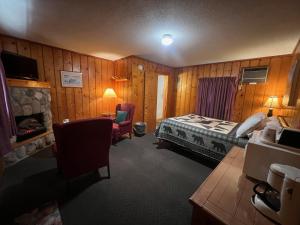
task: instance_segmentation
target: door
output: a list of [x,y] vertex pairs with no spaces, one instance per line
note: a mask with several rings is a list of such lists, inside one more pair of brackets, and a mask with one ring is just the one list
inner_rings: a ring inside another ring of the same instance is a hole
[[156,121],[159,122],[164,119],[166,118],[167,106],[167,100],[168,82],[168,76],[166,75],[158,75],[157,84],[157,97],[156,116]]
[[147,132],[149,133],[155,131],[156,125],[156,104],[157,82],[157,74],[154,70],[150,70],[145,73],[145,89],[144,108],[144,122],[146,122],[147,126]]

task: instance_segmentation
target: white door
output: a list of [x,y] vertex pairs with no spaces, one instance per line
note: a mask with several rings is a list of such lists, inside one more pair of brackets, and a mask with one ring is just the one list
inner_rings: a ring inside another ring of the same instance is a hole
[[166,109],[167,103],[166,105],[167,95],[167,90],[168,76],[164,75],[158,75],[157,95],[157,105],[156,120],[159,121],[165,118],[166,116]]

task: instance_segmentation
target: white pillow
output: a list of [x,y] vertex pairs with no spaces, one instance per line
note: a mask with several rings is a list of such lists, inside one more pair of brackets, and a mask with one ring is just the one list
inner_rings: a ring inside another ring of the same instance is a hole
[[253,131],[258,127],[259,127],[261,123],[265,120],[266,117],[264,113],[258,112],[260,113],[256,113],[246,119],[240,126],[237,130],[236,132],[236,136],[237,138],[242,137],[247,137],[247,135]]

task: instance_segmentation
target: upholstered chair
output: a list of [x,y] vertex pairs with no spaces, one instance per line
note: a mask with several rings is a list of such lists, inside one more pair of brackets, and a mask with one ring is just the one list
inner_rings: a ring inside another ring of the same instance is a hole
[[57,164],[59,171],[61,171],[65,177],[70,178],[76,177],[91,171],[96,171],[102,167],[107,167],[108,173],[108,177],[110,177],[109,158],[109,150],[111,145],[112,129],[112,120],[107,118],[97,118],[95,119],[80,120],[63,124],[54,124],[53,129],[56,142],[56,146],[53,148],[54,154],[57,160]]
[[125,121],[118,123],[114,122],[113,125],[113,140],[116,141],[123,135],[125,134],[129,134],[130,139],[132,135],[132,125],[135,108],[135,105],[133,104],[126,103],[124,104],[118,104],[116,107],[116,114],[117,116],[117,111],[125,111],[127,112],[127,116],[125,120]]

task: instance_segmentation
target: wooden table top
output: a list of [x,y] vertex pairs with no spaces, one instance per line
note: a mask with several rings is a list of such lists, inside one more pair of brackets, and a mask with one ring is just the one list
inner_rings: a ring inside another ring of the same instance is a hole
[[106,117],[114,117],[117,115],[115,113],[105,112],[101,113],[101,116]]
[[246,177],[242,172],[244,161],[244,149],[234,146],[223,160],[191,197],[190,201],[194,207],[198,207],[216,218],[224,224],[233,225],[270,225],[275,224],[258,212],[251,203],[250,198],[254,194],[252,189],[255,183]]

